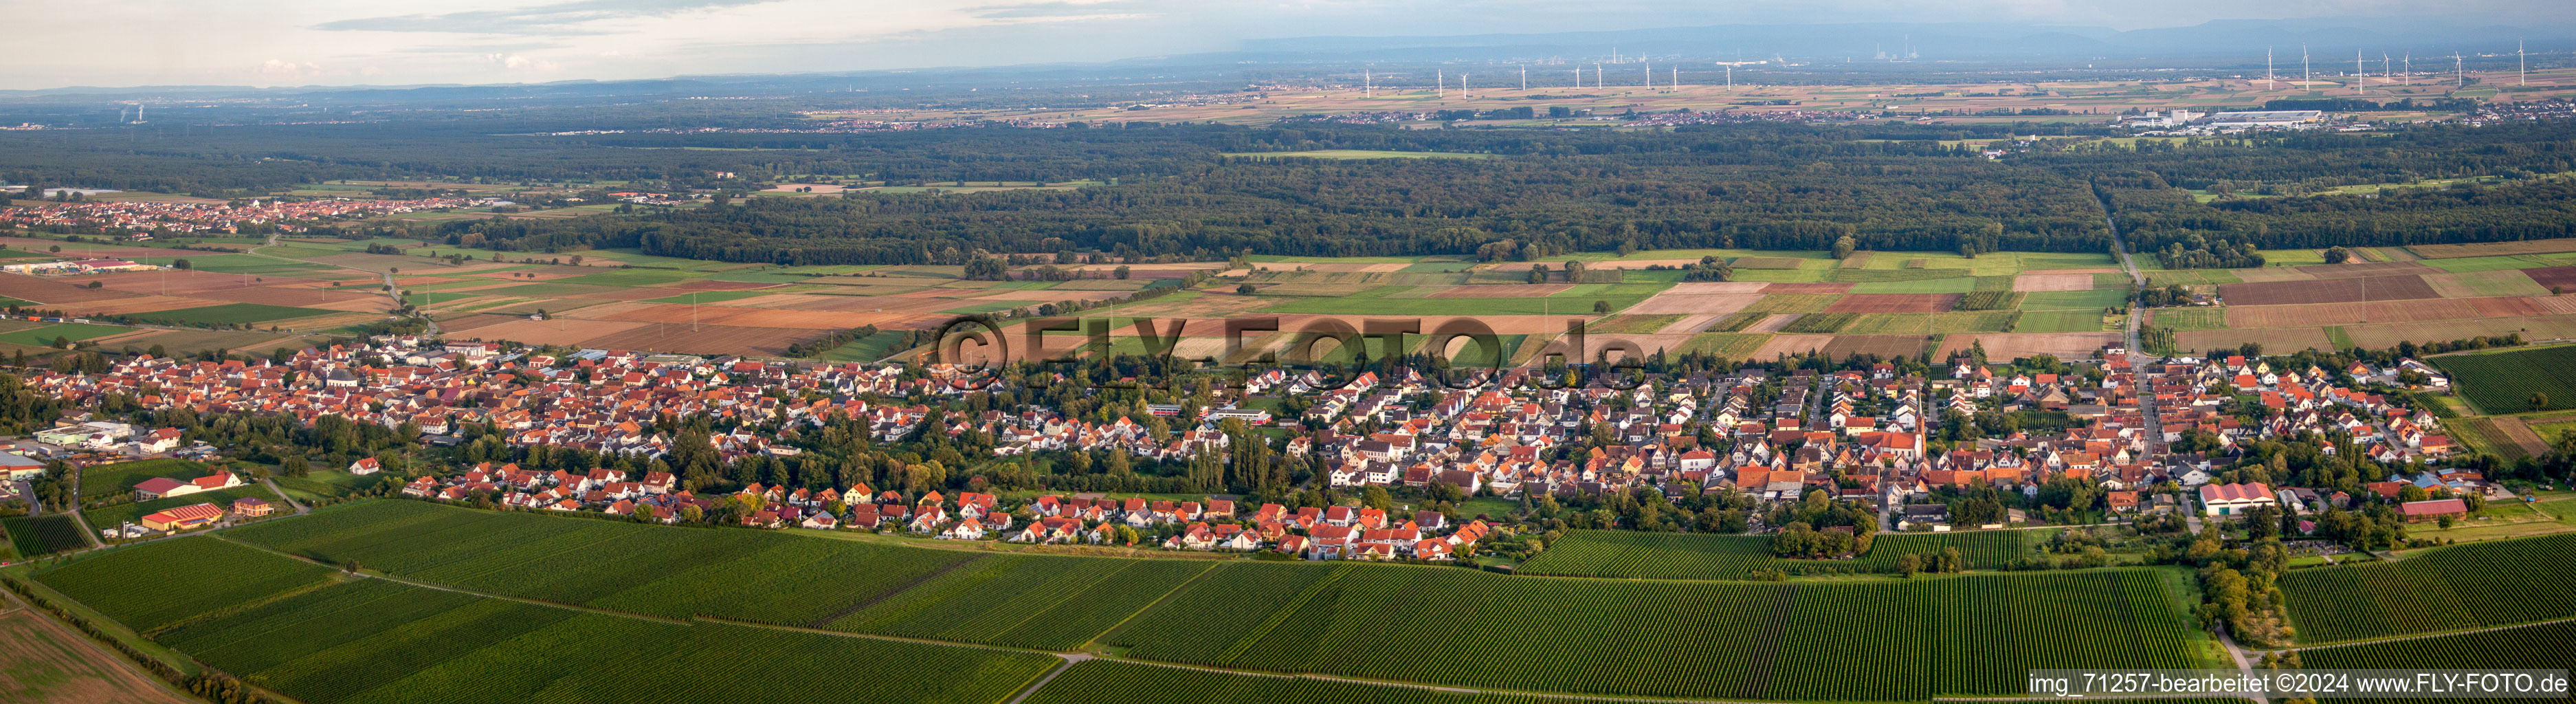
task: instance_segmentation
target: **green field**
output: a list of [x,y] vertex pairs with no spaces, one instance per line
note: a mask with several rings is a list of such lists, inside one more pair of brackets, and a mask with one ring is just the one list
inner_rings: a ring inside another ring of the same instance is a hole
[[2431,363],[2451,374],[2455,387],[2484,414],[2505,414],[2544,409],[2531,404],[2534,393],[2546,395],[2550,408],[2576,408],[2576,346],[2554,346],[2429,357]]
[[1105,702],[1132,704],[1580,704],[1589,700],[1518,694],[1483,693],[1472,694],[1434,689],[1303,678],[1284,678],[1237,674],[1109,660],[1093,660],[1076,663],[1025,700],[1027,704],[1097,704]]
[[[158,541],[85,556],[65,565],[36,573],[34,579],[142,633],[185,622],[201,614],[285,592],[317,585],[330,579],[333,570],[201,535]],[[185,574],[186,589],[173,589],[168,579]]]
[[36,558],[68,550],[83,548],[89,545],[78,523],[68,514],[47,514],[38,516],[15,516],[0,518],[0,527],[5,527],[9,540],[17,555],[23,558]]
[[2152,309],[2150,321],[2153,325],[2179,330],[2211,330],[2224,328],[2224,309],[2209,307],[2173,307]]
[[[1920,700],[1933,694],[2018,692],[2022,668],[2059,665],[2196,666],[2182,613],[2158,575],[2145,570],[1802,583],[1601,580],[1505,576],[1471,570],[1336,563],[1209,562],[935,550],[756,531],[708,530],[470,510],[406,501],[374,501],[228,530],[230,538],[336,564],[347,560],[409,579],[525,598],[676,618],[695,617],[1050,650],[1099,647],[1138,658],[1288,673],[1307,672],[1540,692],[1884,701]],[[1644,662],[1597,657],[1639,648],[1670,653]],[[1407,642],[1407,648],[1354,650],[1329,644]],[[1880,616],[1853,620],[1853,608]]]
[[1601,577],[1674,579],[1742,579],[1753,569],[1770,568],[1777,559],[1772,555],[1768,536],[1596,531],[1572,531],[1537,556],[1522,563],[1521,570],[1529,574]]
[[[2310,669],[2576,669],[2576,657],[2567,646],[2576,642],[2576,621],[2398,641],[2306,649],[2300,651],[2301,666]],[[2354,701],[2427,703],[2459,701],[2453,698],[2418,698],[2410,699],[2370,699]]]
[[2091,332],[2097,332],[2112,328],[2105,325],[2100,311],[2093,309],[2075,310],[2031,311],[2023,312],[2013,328],[2013,332],[2034,333]]
[[[127,317],[140,322],[168,324],[207,324],[222,325],[255,323],[295,318],[338,314],[343,311],[247,303],[226,304],[143,313],[128,314]],[[458,294],[429,294],[454,296]]]
[[205,476],[211,472],[207,465],[189,460],[170,458],[159,458],[120,463],[88,466],[80,469],[81,487],[80,493],[84,497],[94,497],[129,492],[136,485],[150,478],[171,478],[183,481]]
[[1392,158],[1452,158],[1475,159],[1493,158],[1491,154],[1444,152],[1339,149],[1329,150],[1267,152],[1227,152],[1220,155],[1229,157],[1265,159],[1276,158],[1305,158],[1335,160],[1358,160]]
[[2473,543],[2421,551],[2402,560],[2290,571],[2280,582],[2288,597],[2288,612],[2301,643],[2322,643],[2515,624],[2576,616],[2576,580],[2569,579],[2571,564],[2565,557],[2576,548],[2576,533]]
[[1772,570],[1786,573],[1893,572],[1899,556],[1907,554],[1933,555],[1948,547],[1958,547],[1973,569],[1995,569],[2026,553],[2022,531],[1974,531],[1939,533],[1877,533],[1867,554],[1852,560],[1779,559],[1772,556],[1769,536],[1652,533],[1631,531],[1574,531],[1520,566],[1528,574],[1639,579],[1744,579],[1754,570]]
[[[403,501],[381,501],[338,507],[294,521],[272,521],[227,532],[237,539],[333,563],[353,559],[391,574],[507,595],[677,618],[701,616],[760,623],[1044,649],[1070,649],[1081,645],[1163,593],[1138,584],[1178,585],[1210,563],[927,550],[752,531],[712,531],[469,510]],[[552,552],[579,546],[579,552],[540,560]]]
[[74,342],[123,333],[133,332],[135,328],[109,325],[70,323],[64,323],[0,333],[0,342],[40,347],[52,346],[58,337]]
[[2125,285],[2119,288],[2099,288],[2081,291],[2051,291],[2029,292],[2024,295],[2020,308],[2026,311],[2080,309],[2100,309],[2124,306],[2128,301],[2128,292]]
[[1966,293],[1974,290],[1978,279],[1971,277],[1953,277],[1949,278],[1927,278],[1911,280],[1885,281],[1870,281],[1855,284],[1849,292],[1856,294],[1921,294]]
[[[36,574],[36,579],[166,645],[251,682],[312,704],[487,701],[784,701],[777,684],[794,680],[794,700],[992,704],[1020,689],[1060,661],[1047,655],[838,636],[714,623],[682,623],[587,612],[366,579],[338,578],[327,568],[208,538],[194,537],[122,549]],[[166,584],[184,574],[191,588],[173,591]]]
[[[2189,645],[2189,625],[2159,576],[2145,570],[1804,583],[1645,581],[1510,577],[1470,571],[1345,564],[1227,563],[1219,566],[1100,639],[1132,657],[1237,669],[1323,674],[1512,690],[1630,696],[1796,700],[1919,701],[1935,695],[2021,693],[2026,669],[2084,664],[2095,667],[2192,667],[2201,664]],[[1350,649],[1339,644],[1402,642],[1403,648]],[[1600,657],[1607,653],[1654,652],[1652,657]]]

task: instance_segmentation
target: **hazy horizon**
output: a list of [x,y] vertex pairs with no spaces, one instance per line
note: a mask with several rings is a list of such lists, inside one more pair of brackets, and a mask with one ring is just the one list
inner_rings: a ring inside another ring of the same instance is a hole
[[2490,0],[2471,0],[2436,9],[2384,0],[2308,0],[2284,3],[2236,3],[2202,0],[2152,5],[2091,0],[1772,1],[1718,5],[1630,0],[1578,4],[1514,0],[1436,3],[1407,0],[1342,0],[1254,6],[1186,4],[1169,0],[982,0],[970,3],[822,2],[818,0],[603,0],[332,3],[298,0],[231,5],[139,0],[104,0],[91,4],[37,4],[22,10],[22,26],[44,29],[22,39],[22,69],[1,74],[0,89],[182,85],[310,86],[535,83],[576,79],[617,80],[712,74],[755,74],[1076,63],[1235,50],[1250,41],[1308,37],[1459,36],[1734,25],[1880,23],[1983,23],[2141,29],[2188,27],[2219,20],[2295,21],[2304,18],[2389,18],[2430,11],[2474,25],[2565,26],[2576,22],[2576,5]]

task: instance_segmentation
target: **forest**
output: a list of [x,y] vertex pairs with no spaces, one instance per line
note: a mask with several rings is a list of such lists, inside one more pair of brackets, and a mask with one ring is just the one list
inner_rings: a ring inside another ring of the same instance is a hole
[[[2168,140],[2020,139],[1998,160],[1959,140],[2011,137],[2015,130],[1887,123],[1710,125],[1661,130],[1416,130],[1297,121],[1269,127],[1217,125],[990,127],[860,134],[495,133],[483,122],[203,127],[183,136],[165,128],[0,134],[0,177],[15,183],[169,191],[235,197],[332,179],[591,180],[718,191],[711,204],[642,214],[543,220],[456,220],[405,233],[531,253],[632,246],[656,255],[791,264],[959,264],[983,253],[1102,252],[1137,258],[1219,259],[1246,254],[1325,256],[1464,255],[1534,259],[1570,252],[1673,248],[1827,250],[1846,237],[1860,250],[2100,252],[2110,246],[2101,215],[2114,214],[2135,251],[2163,253],[2170,266],[2245,266],[2249,250],[2576,237],[2576,127],[2560,120],[2475,127],[2431,125],[2360,134],[2314,132]],[[1089,182],[1090,186],[939,194],[853,192],[834,199],[748,197],[762,185],[815,177],[919,186],[961,181]],[[1484,154],[1480,159],[1295,159],[1278,154],[1330,149]],[[2351,194],[2337,188],[2429,180],[2458,183]]]

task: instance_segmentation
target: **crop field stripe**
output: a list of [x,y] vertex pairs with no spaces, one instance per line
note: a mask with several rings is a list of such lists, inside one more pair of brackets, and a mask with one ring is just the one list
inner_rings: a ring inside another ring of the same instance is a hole
[[[2301,643],[2326,643],[2505,625],[2576,617],[2576,580],[2569,580],[2570,565],[2564,556],[2576,550],[2576,534],[2562,534],[2442,547],[2398,561],[2293,570],[2281,578],[2289,613]],[[2513,594],[2511,599],[2494,598],[2500,594]]]

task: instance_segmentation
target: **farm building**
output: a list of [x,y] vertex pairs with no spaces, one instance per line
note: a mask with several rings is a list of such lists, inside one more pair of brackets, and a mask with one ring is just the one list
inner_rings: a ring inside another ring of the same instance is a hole
[[236,500],[233,504],[233,511],[237,514],[244,517],[263,517],[269,515],[273,509],[269,503],[261,499],[253,497],[246,497]]
[[241,486],[242,482],[230,472],[220,471],[185,483],[167,478],[153,478],[138,484],[134,490],[136,500],[142,501],[186,495],[204,491],[209,491]]
[[2463,517],[2467,514],[2467,507],[2463,500],[2455,498],[2408,502],[2401,504],[2400,513],[2409,522],[2418,522],[2436,520],[2444,516]]
[[2273,504],[2275,500],[2269,487],[2259,483],[2242,483],[2244,484],[2206,485],[2199,488],[2206,515],[2213,516],[2240,515],[2253,508]]
[[12,482],[31,480],[42,476],[45,471],[43,463],[12,453],[0,453],[0,477]]
[[172,508],[146,515],[138,519],[139,523],[149,530],[163,531],[192,529],[210,524],[222,517],[224,510],[210,503]]

